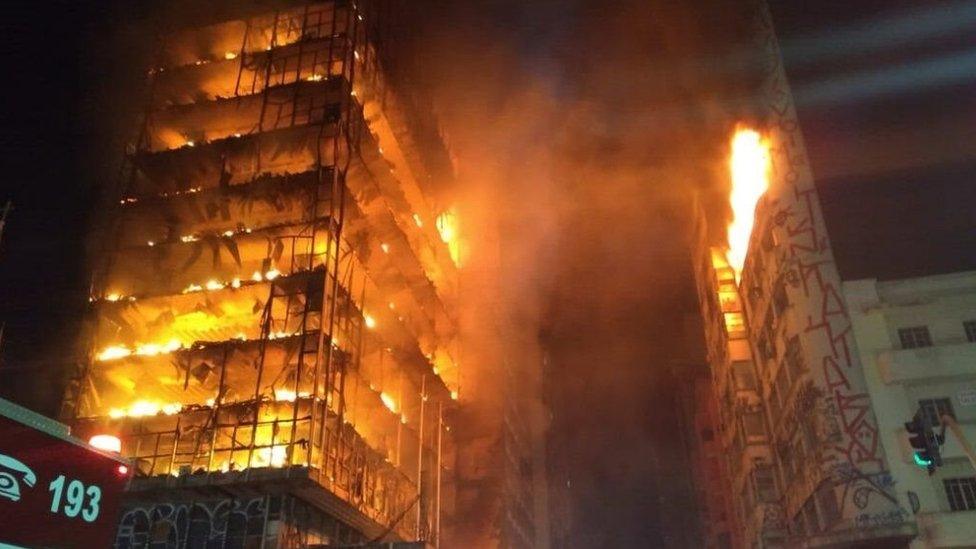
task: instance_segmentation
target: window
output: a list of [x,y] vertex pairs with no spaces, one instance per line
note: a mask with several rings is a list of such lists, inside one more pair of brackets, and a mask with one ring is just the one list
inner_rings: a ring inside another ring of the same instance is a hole
[[915,348],[928,347],[932,346],[931,337],[927,326],[915,326],[917,327],[899,328],[898,333],[902,349],[911,349]]
[[778,497],[773,470],[769,464],[756,465],[753,473],[756,485],[757,494],[760,501],[771,503],[777,501]]
[[761,243],[764,250],[768,252],[773,248],[775,244],[774,239],[772,228],[771,227],[764,231]]
[[802,536],[806,535],[805,524],[803,518],[803,513],[802,508],[794,517],[792,523],[791,533],[797,535]]
[[799,336],[792,336],[787,342],[785,352],[785,359],[790,375],[794,382],[799,379],[805,369],[803,358],[800,345]]
[[740,339],[746,336],[744,315],[740,312],[729,312],[724,314],[726,329],[729,338],[734,339]]
[[767,315],[765,324],[764,329],[769,346],[770,350],[770,358],[775,358],[778,351],[776,343],[776,335],[772,325],[772,320],[771,316]]
[[774,309],[777,317],[781,316],[789,305],[789,301],[785,286],[786,285],[782,281],[776,284],[773,297]]
[[767,360],[771,359],[775,356],[775,352],[765,334],[762,334],[757,342],[757,346],[762,359]]
[[823,482],[816,492],[816,498],[819,505],[820,515],[825,530],[830,529],[835,523],[841,519],[841,514],[839,510],[833,485],[829,482]]
[[790,393],[791,384],[785,368],[781,367],[776,375],[775,382],[776,389],[779,397],[781,406],[785,407],[787,403],[787,399]]
[[961,478],[943,479],[946,495],[952,511],[957,511],[976,510],[976,477],[970,477],[966,478]]
[[919,399],[919,407],[927,417],[930,425],[935,426],[941,425],[941,418],[944,414],[955,418],[954,412],[950,398],[935,398],[931,399]]
[[747,412],[742,416],[743,426],[746,436],[751,437],[765,437],[765,429],[762,416],[762,412]]
[[775,334],[769,321],[769,317],[768,316],[766,325],[762,331],[757,342],[757,346],[760,354],[764,360],[770,360],[775,358],[777,354],[777,351],[775,339]]
[[967,340],[970,342],[976,342],[976,320],[970,320],[962,322],[963,324]]
[[737,389],[744,390],[755,390],[757,387],[756,380],[753,371],[751,361],[732,361],[732,369],[736,383]]
[[822,531],[820,523],[819,516],[814,498],[810,497],[804,505],[802,511],[808,531],[811,533]]

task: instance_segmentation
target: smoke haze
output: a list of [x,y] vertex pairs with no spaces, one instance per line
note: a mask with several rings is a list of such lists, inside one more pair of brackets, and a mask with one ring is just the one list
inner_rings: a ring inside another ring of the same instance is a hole
[[630,1],[580,2],[446,2],[432,12],[420,49],[457,162],[459,207],[467,254],[463,276],[465,349],[463,398],[490,418],[501,406],[503,371],[516,363],[538,376],[544,352],[550,357],[546,385],[552,416],[549,432],[551,483],[568,486],[568,512],[574,519],[569,537],[577,547],[684,546],[694,543],[695,511],[683,447],[675,432],[677,421],[670,370],[699,358],[697,335],[685,330],[684,316],[696,310],[686,245],[691,195],[702,192],[715,218],[724,219],[726,138],[737,119],[747,115],[745,93],[748,55],[726,55],[745,47],[746,11],[718,2],[695,3]]

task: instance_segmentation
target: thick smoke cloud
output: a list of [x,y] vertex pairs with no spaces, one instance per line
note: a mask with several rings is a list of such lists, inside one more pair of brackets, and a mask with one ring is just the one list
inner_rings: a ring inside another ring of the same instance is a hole
[[683,318],[695,309],[686,243],[692,194],[700,192],[718,228],[724,224],[726,138],[735,121],[748,114],[745,95],[747,9],[722,2],[576,2],[475,2],[441,7],[431,14],[421,53],[433,78],[440,111],[457,158],[460,209],[468,253],[464,276],[465,401],[484,409],[486,422],[501,405],[503,370],[519,360],[539,376],[541,352],[549,352],[553,420],[549,428],[553,485],[568,483],[569,513],[577,518],[570,536],[579,547],[636,546],[650,541],[684,547],[692,538],[694,511],[683,447],[676,436],[670,368],[698,357],[696,335],[685,331]]

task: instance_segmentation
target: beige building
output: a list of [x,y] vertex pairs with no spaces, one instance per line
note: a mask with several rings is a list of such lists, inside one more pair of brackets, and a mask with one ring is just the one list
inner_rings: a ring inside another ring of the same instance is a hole
[[921,407],[937,423],[942,415],[954,416],[968,441],[976,441],[976,271],[889,281],[861,280],[844,282],[843,288],[850,314],[854,337],[878,423],[879,439],[884,448],[897,497],[901,506],[911,511],[918,524],[919,535],[912,543],[912,547],[948,547],[971,546],[976,540],[976,472],[966,456],[958,438],[949,430],[942,451],[944,464],[931,476],[915,465],[903,424]]
[[[756,367],[748,335],[748,328],[733,270],[726,262],[722,251],[708,245],[708,230],[703,210],[695,205],[692,258],[701,313],[706,360],[710,371],[709,390],[696,395],[696,418],[714,416],[716,441],[722,457],[714,480],[698,478],[700,505],[703,509],[718,508],[723,512],[727,507],[725,521],[707,520],[705,535],[727,540],[715,547],[778,547],[788,534],[775,478],[774,457]],[[708,441],[700,439],[699,446],[705,446]],[[729,531],[724,537],[717,529]],[[719,503],[728,498],[729,503]]]
[[769,153],[768,187],[755,205],[753,225],[741,268],[722,263],[722,254],[704,254],[706,244],[696,238],[696,273],[719,420],[735,517],[734,547],[905,547],[916,538],[918,528],[911,512],[896,496],[900,489],[891,476],[887,444],[883,443],[868,384],[859,356],[838,270],[768,9],[761,3],[756,22],[758,43],[763,55],[762,80],[752,120],[758,127]]

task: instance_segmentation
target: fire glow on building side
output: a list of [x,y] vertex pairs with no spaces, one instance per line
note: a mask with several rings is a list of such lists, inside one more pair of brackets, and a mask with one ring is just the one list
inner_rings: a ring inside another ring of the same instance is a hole
[[166,35],[149,75],[151,95],[136,145],[128,152],[121,191],[107,217],[92,295],[91,359],[76,371],[64,398],[62,417],[77,434],[134,462],[136,477],[127,493],[115,546],[136,547],[150,541],[176,547],[239,538],[247,546],[288,547],[414,540],[433,547],[451,543],[450,527],[465,507],[463,455],[457,436],[465,427],[458,408],[464,406],[457,306],[463,250],[458,212],[430,189],[454,178],[443,142],[428,137],[435,123],[411,88],[396,80],[398,30],[389,21],[407,12],[398,2],[334,2],[300,5],[241,17]]

